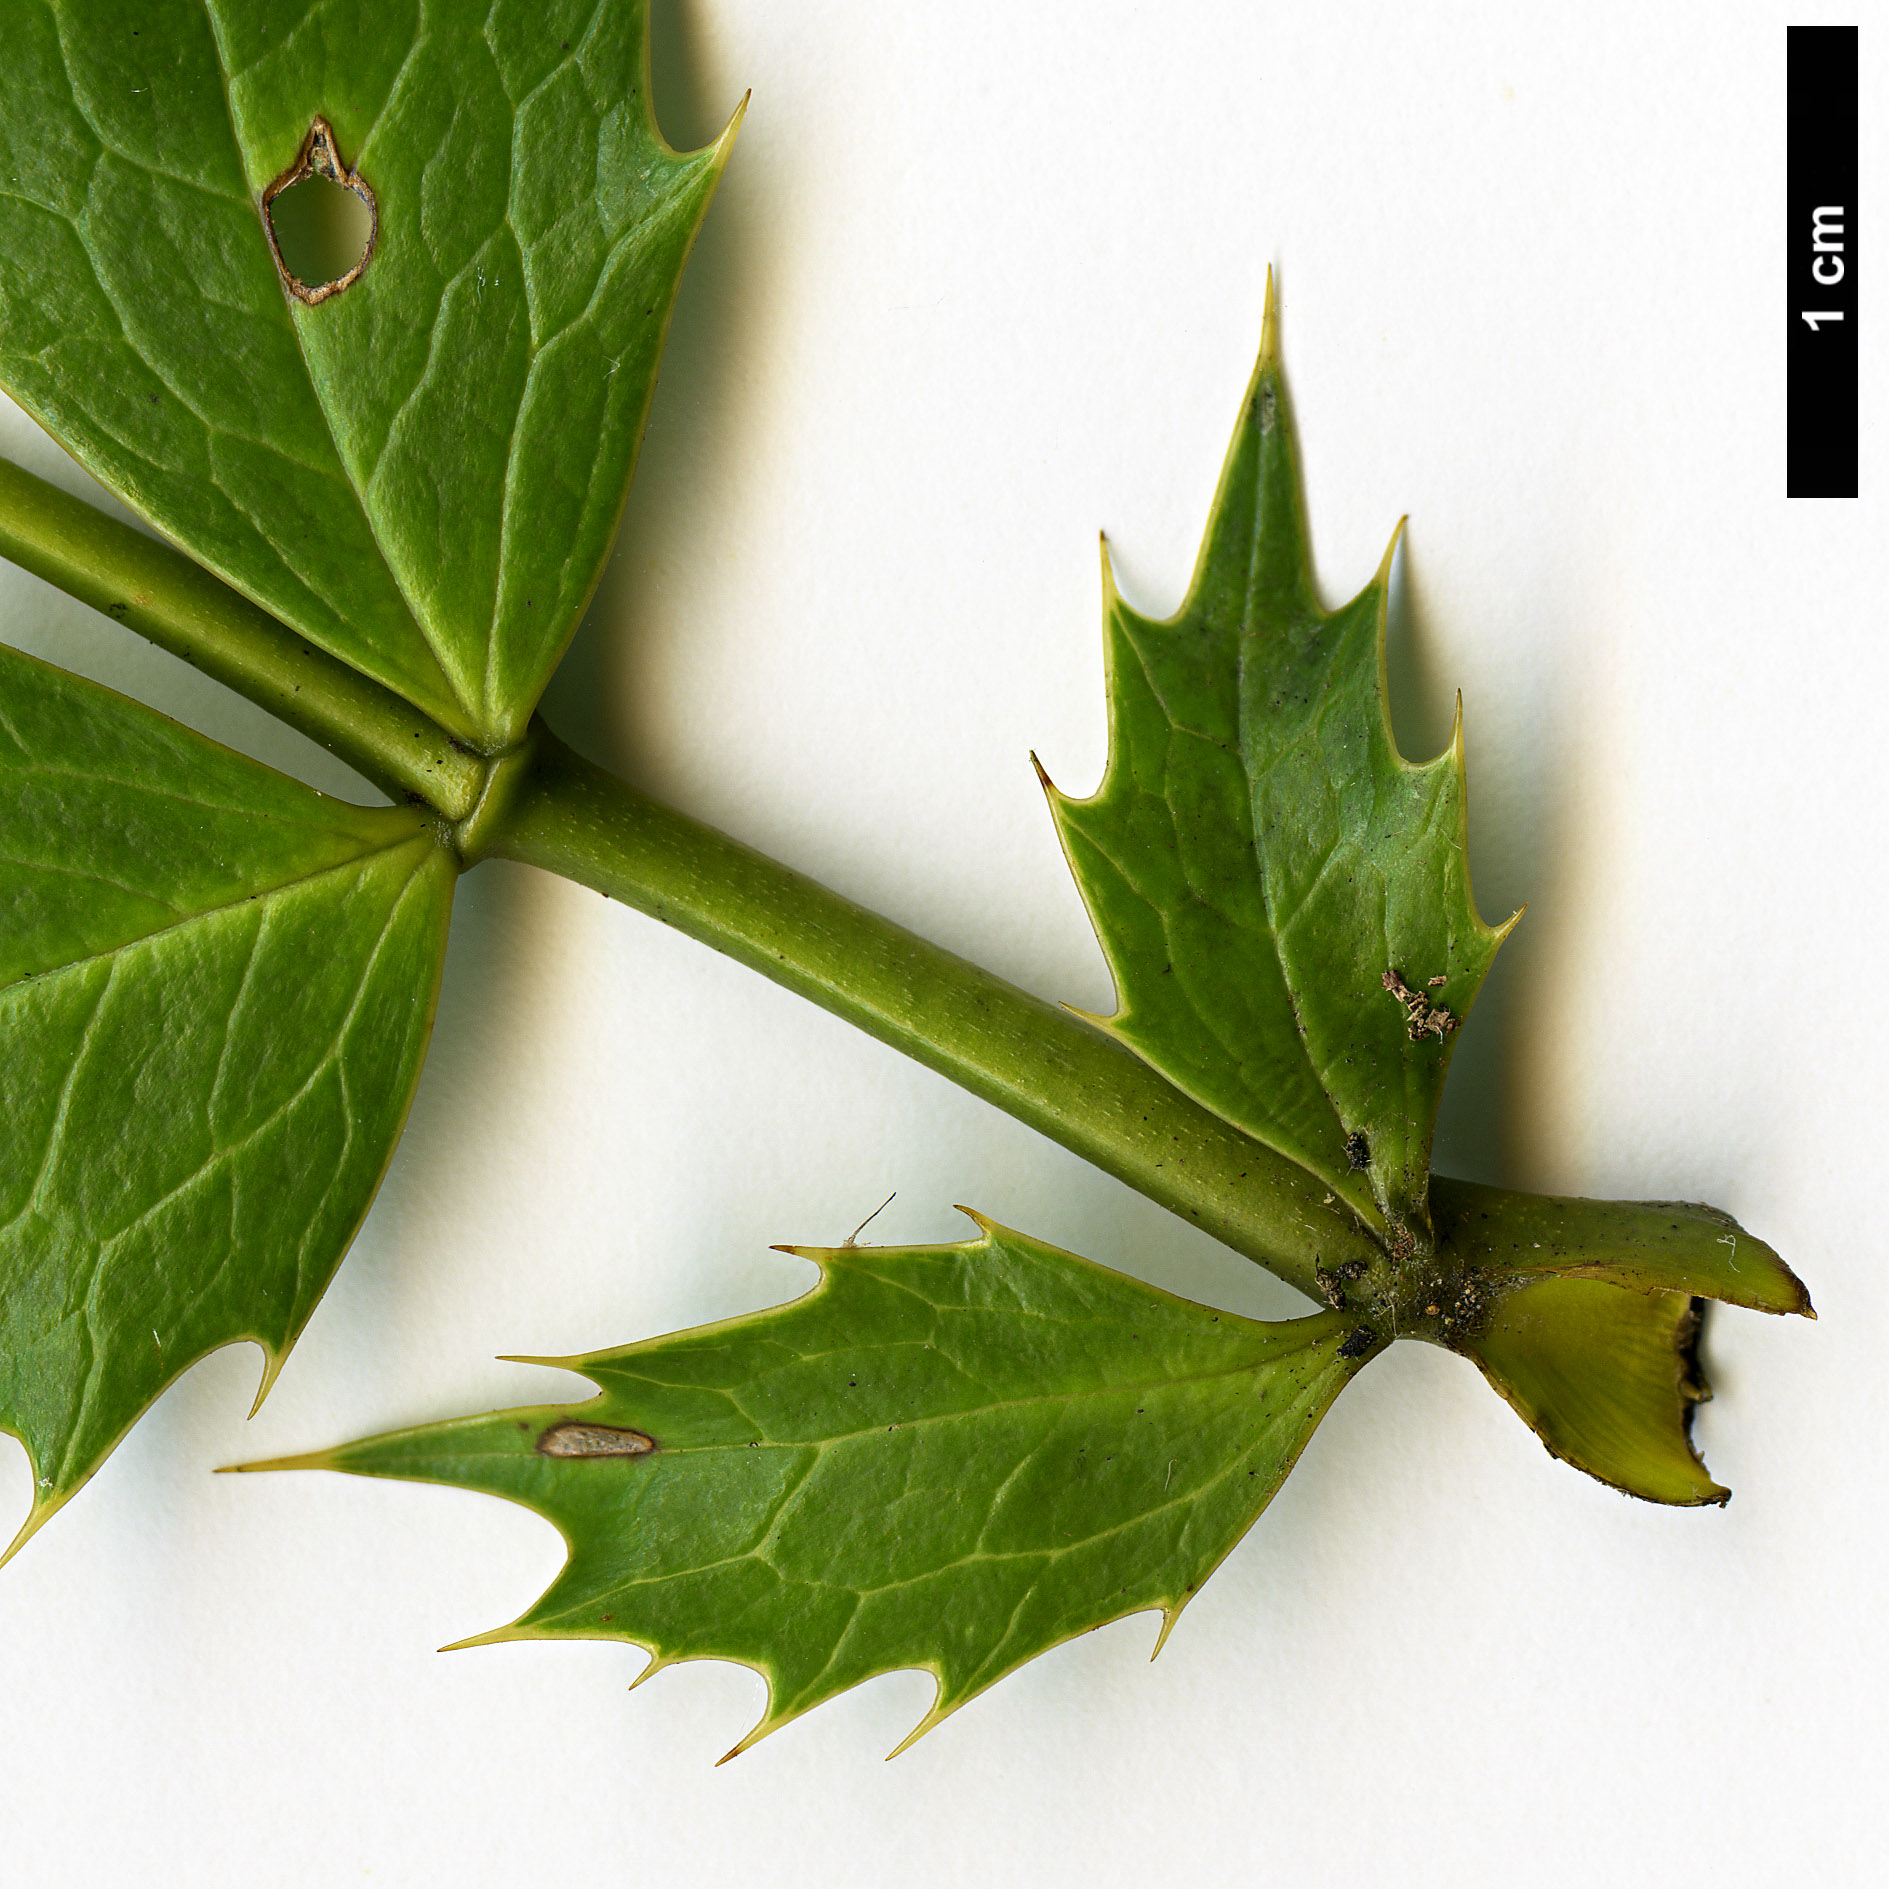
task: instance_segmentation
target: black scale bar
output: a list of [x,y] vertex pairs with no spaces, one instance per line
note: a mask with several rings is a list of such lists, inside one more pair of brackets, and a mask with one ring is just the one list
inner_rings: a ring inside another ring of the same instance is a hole
[[1788,337],[1787,348],[1787,490],[1790,497],[1855,498],[1858,490],[1857,118],[1858,28],[1790,26],[1787,30],[1788,129],[1787,214]]

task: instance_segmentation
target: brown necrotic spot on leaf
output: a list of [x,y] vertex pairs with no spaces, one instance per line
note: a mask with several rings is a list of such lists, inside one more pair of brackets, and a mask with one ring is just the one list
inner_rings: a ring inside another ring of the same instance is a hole
[[555,1457],[636,1457],[653,1452],[657,1446],[653,1438],[639,1430],[566,1420],[551,1426],[539,1436],[536,1446],[539,1453]]
[[293,163],[266,187],[261,198],[262,221],[273,259],[286,291],[295,299],[311,307],[345,291],[362,275],[371,259],[378,231],[378,208],[373,192],[357,171],[350,171],[341,163],[330,124],[316,116]]

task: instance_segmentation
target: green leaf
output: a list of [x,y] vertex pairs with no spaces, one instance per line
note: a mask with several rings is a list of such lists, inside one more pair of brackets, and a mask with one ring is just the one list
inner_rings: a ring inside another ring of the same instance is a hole
[[595,1356],[542,1360],[592,1377],[598,1398],[432,1425],[253,1468],[318,1467],[456,1485],[510,1498],[555,1522],[571,1547],[569,1561],[549,1591],[516,1622],[467,1644],[523,1638],[616,1638],[649,1648],[653,1670],[690,1657],[740,1661],[767,1678],[769,1708],[736,1752],[820,1702],[883,1671],[922,1667],[936,1676],[936,1702],[911,1739],[1028,1659],[1074,1635],[1142,1609],[1164,1610],[1164,1632],[1275,1492],[1332,1400],[1371,1353],[1370,1338],[1334,1312],[1269,1326],[1189,1303],[976,1217],[982,1238],[937,1248],[789,1249],[821,1265],[819,1285],[791,1305]]
[[1222,475],[1193,582],[1178,614],[1158,623],[1126,607],[1104,565],[1110,724],[1109,764],[1096,796],[1079,802],[1048,788],[1064,846],[1116,981],[1119,1011],[1100,1022],[1198,1102],[1310,1169],[1399,1247],[1428,1241],[1427,1178],[1434,1120],[1454,1040],[1503,934],[1480,921],[1469,887],[1460,717],[1445,754],[1416,767],[1395,750],[1382,669],[1389,559],[1352,603],[1327,613],[1314,592],[1291,415],[1274,345],[1270,287],[1265,337]]
[[1693,1408],[1711,1395],[1697,1352],[1703,1305],[1707,1298],[1771,1313],[1815,1316],[1807,1290],[1774,1250],[1720,1210],[1694,1203],[1606,1201],[1519,1194],[1439,1176],[1434,1192],[1439,1251],[1445,1261],[1464,1256],[1455,1288],[1438,1291],[1439,1324],[1431,1335],[1470,1358],[1553,1453],[1618,1489],[1658,1502],[1694,1505],[1728,1500],[1729,1492],[1711,1478],[1690,1439]]
[[[649,112],[643,0],[446,0],[291,4],[268,0],[22,0],[9,9],[0,108],[0,382],[94,473],[200,560],[307,638],[399,692],[456,733],[488,749],[517,739],[594,586],[625,499],[679,275],[733,135],[689,158],[667,149]],[[269,185],[296,167],[318,118],[332,127],[334,163],[372,195],[378,233],[360,278],[311,307],[285,292],[259,207]]]
[[1465,1257],[1467,1277],[1500,1290],[1508,1283],[1548,1276],[1596,1279],[1648,1293],[1679,1292],[1775,1314],[1815,1316],[1807,1289],[1776,1252],[1723,1211],[1704,1204],[1672,1201],[1614,1201],[1517,1193],[1439,1175],[1434,1188],[1435,1221],[1441,1251]]
[[1660,1503],[1693,1506],[1726,1502],[1731,1492],[1712,1480],[1690,1439],[1693,1410],[1711,1395],[1696,1356],[1704,1302],[1683,1292],[1643,1292],[1588,1277],[1542,1279],[1499,1301],[1483,1330],[1458,1345],[1554,1454],[1624,1492]]
[[361,809],[327,798],[92,684],[0,648],[0,1109],[12,1146],[0,1174],[0,1426],[22,1440],[34,1465],[36,1503],[14,1549],[72,1495],[160,1390],[207,1352],[241,1338],[263,1347],[265,1391],[355,1233],[390,1158],[418,1078],[437,992],[456,868],[429,819],[410,809]]

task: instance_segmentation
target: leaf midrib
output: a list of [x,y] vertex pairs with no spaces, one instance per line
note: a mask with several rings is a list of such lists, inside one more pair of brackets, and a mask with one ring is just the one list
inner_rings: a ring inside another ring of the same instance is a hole
[[[1311,1051],[1301,1011],[1302,994],[1281,953],[1268,870],[1252,805],[1255,783],[1245,736],[1245,674],[1247,638],[1235,631],[1237,733],[1234,751],[1245,790],[1250,856],[1268,917],[1262,938],[1277,967],[1282,988],[1287,994],[1294,1041],[1309,1084],[1327,1109],[1340,1143],[1348,1132],[1329,1087]],[[1149,666],[1149,659],[1133,629],[1168,635],[1185,629],[1197,603],[1191,592],[1175,615],[1163,621],[1145,618],[1117,599],[1116,607],[1127,621],[1122,637],[1132,652],[1148,692],[1169,729],[1212,742],[1214,738],[1177,716]],[[1351,1170],[1327,1170],[1306,1157],[1311,1152],[1285,1146],[1257,1135],[1377,1225],[1380,1209],[1369,1189],[1354,1188]],[[1187,995],[1188,1009],[1241,1070],[1242,1087],[1249,1087],[1238,1045],[1228,1039],[1219,1021],[1206,1013]],[[1134,881],[1108,847],[1092,836],[1086,836],[1131,886]],[[1188,896],[1210,911],[1214,909],[1188,877]],[[1120,990],[1123,984],[1106,940],[1103,947]],[[1151,906],[1166,932],[1167,919],[1157,906]],[[1132,1002],[1120,1022],[1132,1019]],[[1105,795],[1109,784],[1106,776],[1098,799]],[[1252,581],[1249,569],[1248,610]]]
[[[970,1421],[1004,1411],[1068,1404],[1089,1398],[1208,1383],[1249,1375],[1296,1357],[1317,1345],[1320,1340],[1309,1337],[1305,1343],[1279,1358],[1220,1369],[992,1401],[964,1411],[938,1412],[897,1422],[900,1431],[950,1422]],[[660,1444],[654,1454],[673,1457],[753,1450],[821,1450],[865,1437],[887,1434],[885,1425],[875,1424],[825,1437],[793,1441],[763,1437],[751,1440],[679,1445]],[[732,1392],[723,1387],[664,1384],[654,1379],[642,1379],[658,1392],[690,1391],[727,1399],[744,1419],[755,1420],[733,1400]],[[578,1405],[561,1407],[565,1416],[598,1415],[595,1405],[611,1401],[630,1402],[624,1391],[600,1384],[600,1396]],[[497,1450],[455,1451],[456,1460],[516,1461],[515,1453]]]
[[[342,483],[352,497],[383,568],[410,620],[447,696],[465,716],[471,729],[479,728],[479,710],[464,697],[420,612],[416,609],[349,468],[306,351],[301,325],[291,309],[286,312],[311,399],[320,415]],[[230,90],[230,64],[209,0],[198,0],[215,49],[219,89],[237,166],[247,180],[248,172]],[[260,219],[263,212],[246,197]],[[410,44],[408,61],[416,48]]]
[[295,887],[312,883],[329,875],[357,870],[366,862],[379,856],[396,853],[415,843],[430,846],[438,844],[419,826],[407,836],[382,844],[366,846],[342,859],[265,884],[238,897],[202,906],[170,923],[136,934],[113,945],[82,954],[24,974],[0,986],[0,997],[26,984],[99,963],[107,963],[125,951],[237,909],[241,905],[275,897]]
[[[1244,782],[1253,856],[1267,919],[1267,942],[1277,964],[1282,987],[1287,993],[1294,1032],[1310,1076],[1330,1111],[1341,1147],[1349,1133],[1341,1110],[1307,1036],[1303,1009],[1307,994],[1290,970],[1282,945],[1283,930],[1275,906],[1273,875],[1265,851],[1255,801],[1257,786],[1253,763],[1253,743],[1249,741],[1247,671],[1251,638],[1247,629],[1254,621],[1261,563],[1266,546],[1263,511],[1268,486],[1263,478],[1255,481],[1246,578],[1239,630],[1235,634],[1235,696],[1238,760]],[[1349,1199],[1351,1170],[1347,1167],[1339,1178],[1314,1168],[1315,1175]],[[1316,627],[1321,631],[1337,613],[1320,611],[1308,594]],[[1372,1219],[1379,1219],[1381,1210],[1367,1182],[1362,1190]],[[1324,865],[1337,853],[1336,841]]]
[[[110,1348],[98,1340],[95,1324],[97,1298],[107,1261],[114,1249],[173,1200],[200,1182],[211,1169],[239,1160],[244,1151],[303,1099],[337,1059],[341,1042],[356,1016],[382,948],[426,860],[420,859],[391,899],[380,927],[366,952],[347,1010],[330,1035],[332,1039],[297,1088],[234,1141],[215,1148],[190,1174],[146,1205],[135,1218],[94,1243],[84,1299],[67,1317],[80,1319],[88,1354],[86,1374],[65,1449],[51,1471],[55,1494],[61,1503],[72,1490],[68,1480],[75,1457],[85,1457],[81,1448],[85,1419]],[[115,961],[109,967],[68,1068],[35,1181],[20,1210],[0,1231],[7,1231],[40,1207],[47,1171],[66,1133],[72,1086],[90,1050],[92,1036],[118,971]],[[260,898],[354,867],[376,855],[398,852],[399,846],[377,847],[333,866],[285,880]],[[42,975],[54,975],[116,957],[140,938],[107,952],[76,960]],[[251,1330],[219,1338],[197,1357],[246,1338],[270,1348],[274,1342]],[[197,1358],[166,1359],[160,1347],[159,1356],[171,1383]],[[219,1084],[229,1040],[228,1018],[217,1074]],[[233,905],[208,908],[197,917],[210,917],[235,909]],[[245,988],[254,958],[254,940],[242,981]],[[205,1281],[193,1295],[200,1301],[211,1282]],[[178,929],[168,925],[147,939]],[[35,1463],[36,1477],[49,1472]]]
[[[820,1583],[864,1599],[930,1580],[977,1563],[1038,1560],[1051,1564],[1167,1512],[1203,1501],[1241,1466],[1257,1443],[1247,1442],[1205,1482],[1176,1496],[1168,1497],[1070,1541],[1066,1547],[1053,1545],[1005,1551],[975,1548],[921,1573],[864,1587],[835,1581]],[[765,1532],[750,1549],[669,1573],[611,1581],[606,1591],[613,1594],[644,1588],[746,1562],[760,1561],[784,1583],[794,1579],[769,1560],[763,1551],[776,1534],[814,1470],[811,1464],[806,1474],[781,1495]],[[1313,1397],[1319,1380],[1313,1379],[1282,1407],[1285,1413],[1301,1413]],[[581,1611],[576,1606],[542,1618],[548,1622],[566,1620]],[[658,1453],[679,1455],[699,1452],[681,1449]],[[1144,1601],[1131,1611],[1139,1611],[1158,1603]],[[780,1447],[814,1448],[816,1455],[822,1444]],[[746,1445],[708,1446],[712,1448],[742,1448]],[[1171,1382],[1195,1382],[1201,1379],[1192,1377]]]

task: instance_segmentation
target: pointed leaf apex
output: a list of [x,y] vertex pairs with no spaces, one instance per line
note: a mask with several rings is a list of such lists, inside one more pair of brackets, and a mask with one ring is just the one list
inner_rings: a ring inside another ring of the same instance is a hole
[[1268,264],[1266,279],[1262,319],[1262,332],[1257,369],[1262,372],[1278,369],[1277,315],[1274,270]]
[[627,1691],[634,1691],[657,1674],[676,1662],[660,1653],[652,1653],[650,1658],[644,1669],[631,1681]]
[[718,172],[726,167],[752,97],[752,88],[744,93],[712,147],[714,167]]
[[287,1358],[287,1350],[264,1343],[260,1345],[264,1355],[264,1362],[257,1391],[247,1417],[253,1419],[271,1390]]
[[1175,1603],[1162,1609],[1162,1622],[1153,1648],[1150,1654],[1150,1663],[1157,1659],[1164,1648],[1170,1634],[1180,1618],[1182,1606]]
[[885,1757],[884,1762],[889,1763],[903,1755],[954,1711],[963,1700],[955,1701],[947,1707],[943,1702],[941,1690],[938,1700],[925,1716]]
[[1111,611],[1122,602],[1121,593],[1113,570],[1111,554],[1107,532],[1098,532],[1098,539],[1104,607],[1105,611]]
[[773,1682],[763,1670],[762,1677],[769,1687],[768,1705],[762,1717],[750,1731],[715,1762],[717,1768],[744,1754],[769,1735],[790,1721],[790,1717],[776,1716],[773,1694]]
[[438,1652],[447,1653],[541,1637],[515,1622],[439,1647]]
[[330,1469],[340,1469],[339,1450],[329,1449],[273,1458],[254,1460],[219,1466],[212,1473],[227,1474]]
[[1398,519],[1372,580],[1373,586],[1387,586],[1396,554],[1405,534],[1408,523],[1408,513]]
[[0,1569],[5,1566],[55,1513],[59,1511],[76,1491],[75,1489],[54,1490],[50,1495],[36,1499],[31,1510],[12,1540],[0,1555]]

